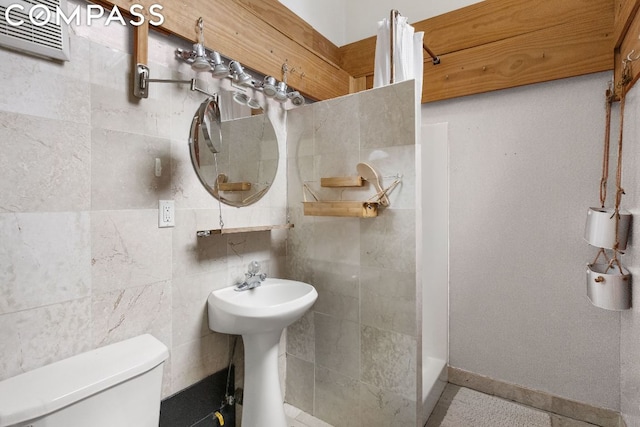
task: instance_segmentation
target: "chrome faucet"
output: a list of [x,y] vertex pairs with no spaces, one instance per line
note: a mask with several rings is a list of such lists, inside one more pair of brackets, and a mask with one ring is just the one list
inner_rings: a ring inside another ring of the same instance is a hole
[[235,291],[243,291],[255,288],[261,285],[261,284],[266,278],[266,274],[264,273],[259,274],[261,268],[260,264],[256,261],[252,261],[248,266],[248,270],[245,274],[245,278],[244,282],[235,286]]

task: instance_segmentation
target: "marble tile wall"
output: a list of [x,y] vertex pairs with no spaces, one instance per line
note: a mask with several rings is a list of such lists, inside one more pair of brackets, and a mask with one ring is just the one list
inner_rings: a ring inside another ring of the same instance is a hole
[[[211,290],[229,285],[242,275],[251,259],[260,261],[269,275],[283,275],[286,232],[270,232],[196,239],[197,229],[217,228],[220,211],[217,202],[203,189],[193,172],[187,147],[188,129],[194,112],[204,97],[178,85],[151,84],[149,99],[135,100],[130,93],[131,27],[95,22],[90,26],[73,27],[71,37],[71,62],[59,63],[0,48],[0,169],[4,175],[0,181],[0,381],[75,354],[144,333],[151,333],[170,348],[170,359],[165,365],[163,396],[168,396],[228,365],[230,336],[210,332],[206,322],[206,297]],[[226,226],[283,223],[286,212],[286,160],[283,155],[273,189],[264,199],[248,208],[221,207]],[[151,77],[190,79],[195,75],[188,66],[173,59],[175,47],[190,47],[175,38],[153,33],[149,46]],[[157,228],[158,199],[176,200],[176,228]],[[281,141],[280,151],[284,152],[284,112],[270,109]],[[198,86],[217,92],[219,85],[203,74]],[[155,177],[155,158],[162,162],[162,176]],[[241,362],[242,346],[237,346],[237,361]],[[80,0],[73,0],[69,7],[85,4]]]
[[[386,426],[401,421],[399,425],[417,425],[417,389],[419,345],[416,308],[415,179],[415,141],[412,81],[327,101],[288,112],[287,133],[290,214],[296,226],[289,234],[287,257],[288,276],[311,283],[318,289],[319,297],[312,310],[287,330],[287,356],[286,399],[288,403],[332,425],[349,426]],[[360,161],[370,163],[383,179],[383,186],[389,185],[397,174],[403,174],[402,184],[390,195],[391,205],[381,210],[378,217],[370,219],[304,216],[302,207],[304,182],[324,200],[366,200],[376,192],[370,187],[340,190],[320,188],[320,177],[357,175],[356,166]]]

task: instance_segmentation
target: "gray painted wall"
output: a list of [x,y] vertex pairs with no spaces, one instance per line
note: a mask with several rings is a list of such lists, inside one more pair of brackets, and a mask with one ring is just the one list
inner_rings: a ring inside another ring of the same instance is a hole
[[582,240],[587,207],[597,203],[603,138],[605,125],[604,94],[610,74],[603,73],[424,105],[422,111],[423,123],[449,122],[450,158],[450,365],[472,372],[598,406],[617,410],[620,406],[620,314],[592,307],[585,294],[585,265],[597,252]]
[[620,354],[621,374],[620,383],[621,410],[628,427],[640,427],[640,281],[639,277],[640,269],[640,226],[638,222],[640,217],[640,167],[638,167],[640,144],[640,126],[637,121],[640,116],[640,90],[636,85],[627,96],[625,109],[624,148],[623,157],[625,161],[623,187],[626,193],[624,199],[625,205],[635,216],[631,239],[626,256],[626,265],[632,273],[635,281],[633,296],[634,306],[631,310],[623,312],[621,318],[621,333]]

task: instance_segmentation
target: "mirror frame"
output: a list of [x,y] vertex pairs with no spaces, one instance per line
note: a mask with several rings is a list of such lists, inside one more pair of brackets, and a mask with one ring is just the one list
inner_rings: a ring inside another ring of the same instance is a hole
[[[268,192],[277,174],[278,166],[277,161],[272,179],[264,188],[255,191],[240,201],[232,200],[221,195],[220,191],[244,191],[252,187],[250,182],[228,183],[232,186],[244,184],[243,189],[219,190],[220,186],[227,183],[227,177],[233,171],[218,171],[218,156],[223,150],[224,145],[221,114],[217,96],[207,99],[201,104],[194,115],[190,128],[189,147],[191,162],[195,172],[200,182],[211,195],[219,201],[229,206],[238,207],[248,206],[258,201]],[[216,179],[208,180],[201,173],[200,156],[204,146],[208,152],[214,155]],[[279,156],[278,137],[271,119],[264,108],[259,108],[273,131],[275,139],[276,160]],[[249,118],[254,116],[246,116],[238,119]]]

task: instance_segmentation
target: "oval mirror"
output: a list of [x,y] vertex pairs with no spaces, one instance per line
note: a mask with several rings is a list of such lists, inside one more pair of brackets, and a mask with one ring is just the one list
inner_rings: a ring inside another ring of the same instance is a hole
[[[237,207],[247,206],[260,200],[267,192],[276,176],[278,160],[278,145],[275,130],[268,116],[263,109],[254,107],[259,107],[252,98],[236,94],[232,97],[243,106],[231,105],[221,115],[221,109],[216,98],[210,98],[203,102],[194,115],[190,132],[189,143],[192,164],[200,181],[210,194],[223,203]],[[252,101],[243,103],[244,99]]]

